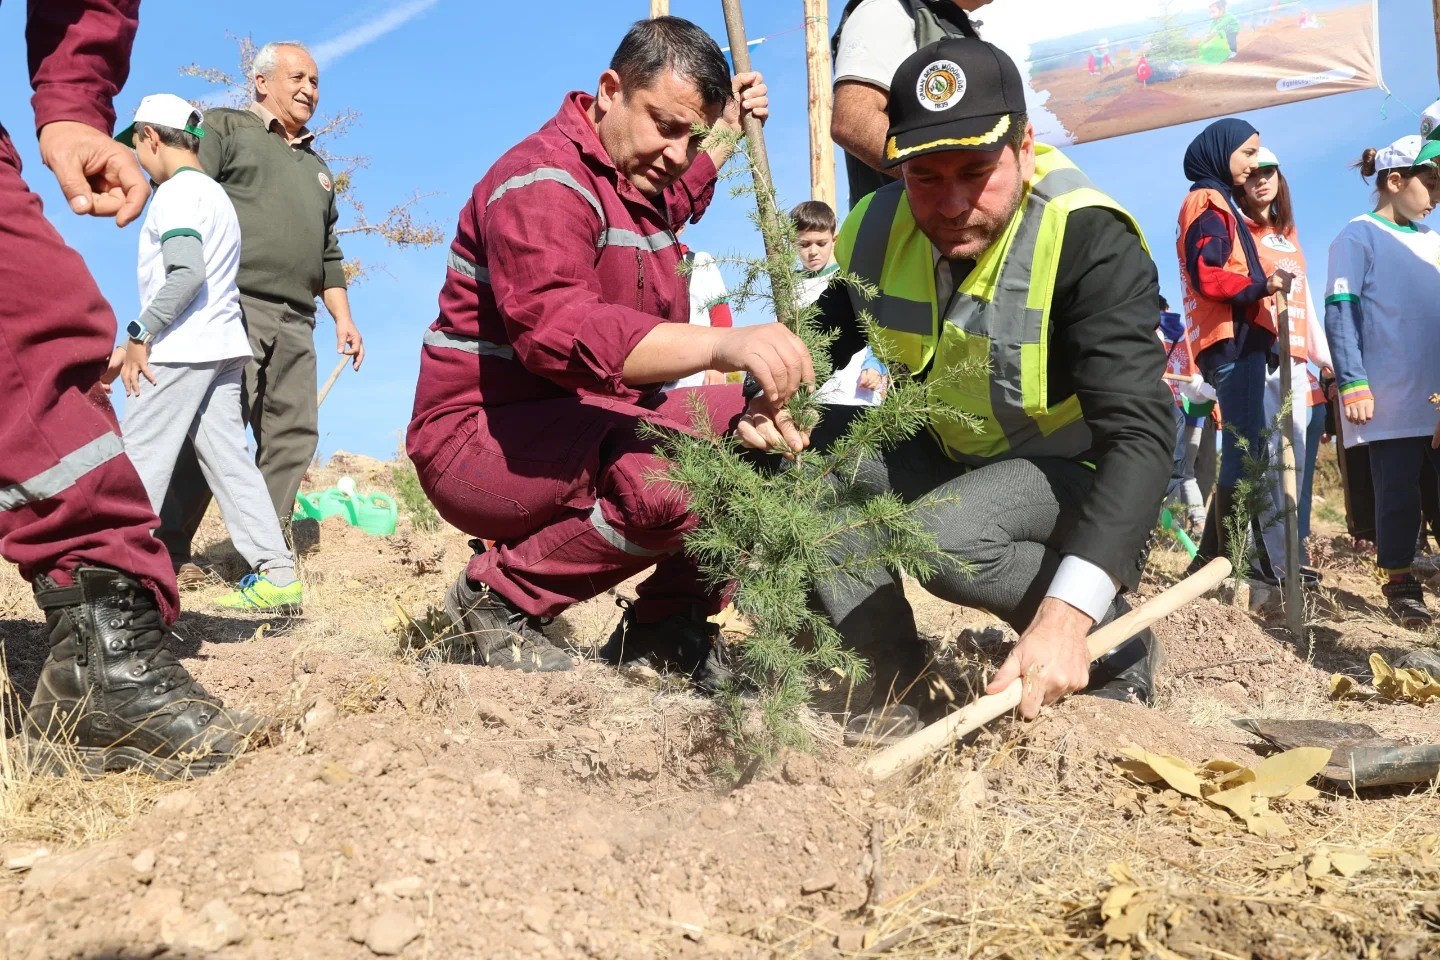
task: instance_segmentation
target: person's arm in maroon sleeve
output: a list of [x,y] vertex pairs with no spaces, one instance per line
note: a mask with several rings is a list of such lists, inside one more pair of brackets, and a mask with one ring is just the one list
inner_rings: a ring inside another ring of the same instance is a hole
[[718,178],[718,170],[715,162],[709,153],[702,151],[683,176],[666,190],[664,198],[672,230],[678,230],[687,223],[698,222],[713,199]]
[[489,205],[484,215],[484,244],[492,289],[518,359],[528,370],[568,388],[613,393],[622,391],[624,362],[637,343],[664,320],[634,308],[606,302],[595,266],[596,239],[601,228],[597,212],[581,194],[557,181],[542,180],[508,191]]
[[131,49],[138,26],[140,0],[29,0],[26,29],[29,70],[34,95],[32,99],[37,131],[49,123],[62,120],[80,121],[108,135],[113,131],[115,116],[112,102],[128,78]]
[[113,217],[120,228],[138,218],[149,195],[149,183],[129,150],[110,138],[115,119],[113,99],[128,78],[130,53],[138,23],[139,0],[28,0],[26,36],[38,142],[43,163],[51,169],[74,214]]

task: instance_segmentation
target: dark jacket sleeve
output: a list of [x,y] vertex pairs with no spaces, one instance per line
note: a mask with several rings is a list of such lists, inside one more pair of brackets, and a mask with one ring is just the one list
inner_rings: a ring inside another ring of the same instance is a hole
[[1253,304],[1268,294],[1266,281],[1252,281],[1250,277],[1224,269],[1234,247],[1234,229],[1245,229],[1238,225],[1234,218],[1213,209],[1209,209],[1197,216],[1185,236],[1186,270],[1191,286],[1199,295],[1210,300],[1240,306]]
[[1171,394],[1161,381],[1166,355],[1154,333],[1159,295],[1156,268],[1139,241],[1112,212],[1093,207],[1071,215],[1062,248],[1052,313],[1052,367],[1061,366],[1078,399],[1093,437],[1094,483],[1081,505],[1078,520],[1065,537],[1059,552],[1090,560],[1132,590],[1138,585],[1171,471],[1175,434]]
[[113,131],[115,116],[112,101],[128,78],[131,49],[138,25],[139,0],[28,0],[26,34],[29,73],[34,94],[32,102],[37,130],[49,123],[62,120],[80,121],[109,134]]
[[856,353],[868,346],[865,331],[861,328],[846,284],[831,282],[816,301],[819,313],[815,318],[816,325],[823,332],[835,332],[836,336],[829,346],[828,353],[832,370],[838,370],[844,367]]

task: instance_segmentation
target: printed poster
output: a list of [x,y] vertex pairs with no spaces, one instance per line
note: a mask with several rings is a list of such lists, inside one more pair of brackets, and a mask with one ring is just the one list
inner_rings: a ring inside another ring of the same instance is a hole
[[1381,86],[1376,0],[1108,0],[1102,4],[1065,0],[996,0],[976,11],[982,37],[1006,49],[1027,77],[1031,119],[1042,142],[1061,145],[1098,140],[1190,121],[1242,113],[1268,106]]

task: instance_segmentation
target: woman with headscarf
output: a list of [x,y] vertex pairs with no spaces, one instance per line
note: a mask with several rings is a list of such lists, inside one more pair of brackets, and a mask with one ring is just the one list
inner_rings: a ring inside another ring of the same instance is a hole
[[1263,456],[1264,400],[1267,360],[1275,341],[1273,319],[1260,309],[1260,300],[1287,286],[1289,278],[1283,271],[1267,272],[1232,192],[1256,171],[1260,140],[1258,132],[1242,119],[1224,118],[1209,125],[1187,148],[1183,169],[1193,184],[1180,210],[1177,246],[1186,310],[1194,327],[1193,349],[1198,370],[1216,391],[1224,421],[1219,476],[1195,562],[1196,566],[1229,552],[1226,522],[1235,508],[1235,490],[1245,473],[1240,438],[1253,454]]
[[[1306,261],[1295,224],[1289,184],[1274,153],[1262,147],[1257,155],[1257,169],[1233,192],[1266,271],[1283,271],[1293,278],[1287,294],[1288,304],[1292,392],[1290,430],[1297,465],[1313,464],[1314,452],[1307,443],[1313,402],[1324,403],[1322,394],[1317,399],[1308,367],[1312,360],[1322,372],[1333,365],[1307,275]],[[1260,558],[1260,577],[1276,584],[1284,578],[1285,522],[1279,515],[1262,519],[1264,551]],[[1274,423],[1284,406],[1279,365],[1267,375],[1264,415],[1266,425]],[[1308,510],[1302,495],[1297,503],[1302,577],[1308,587],[1318,582],[1318,572],[1306,566],[1305,539],[1308,533]],[[1269,454],[1276,469],[1272,471],[1271,495],[1277,505],[1283,503],[1279,454],[1281,430],[1272,430]],[[1261,315],[1269,317],[1278,333],[1278,302],[1273,295],[1260,300]],[[1323,419],[1323,405],[1317,413]]]

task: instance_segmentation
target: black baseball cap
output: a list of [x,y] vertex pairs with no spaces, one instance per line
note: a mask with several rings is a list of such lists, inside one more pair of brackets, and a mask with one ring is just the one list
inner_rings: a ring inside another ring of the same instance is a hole
[[908,57],[897,70],[891,84],[887,109],[889,124],[883,159],[887,170],[917,156],[947,150],[991,150],[1002,144],[1026,112],[1024,85],[1017,67],[1004,50],[973,37],[951,37],[930,44]]

